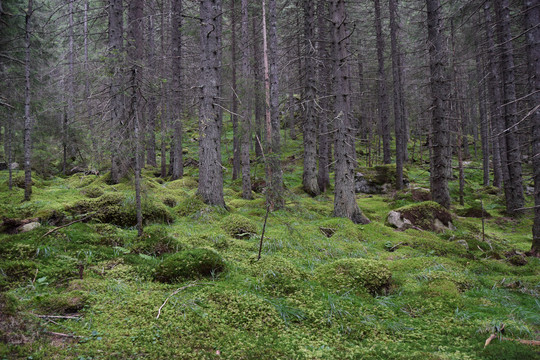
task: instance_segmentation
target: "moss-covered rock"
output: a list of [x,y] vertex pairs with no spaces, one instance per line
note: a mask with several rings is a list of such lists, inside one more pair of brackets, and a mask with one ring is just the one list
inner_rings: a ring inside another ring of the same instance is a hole
[[225,270],[226,265],[223,259],[216,251],[206,248],[200,248],[196,249],[186,250],[174,254],[165,259],[156,269],[155,279],[162,282],[172,283],[190,279],[196,279],[202,277],[208,277],[221,272]]
[[257,232],[257,226],[254,222],[247,218],[241,215],[237,214],[233,214],[224,218],[221,222],[221,227],[231,236],[237,238],[243,238],[251,236]]
[[452,219],[452,214],[442,206],[437,203],[432,201],[424,202],[410,205],[397,209],[394,211],[400,213],[402,218],[410,221],[415,226],[424,230],[433,231],[438,231],[437,220],[445,226],[448,227],[452,227],[451,221]]
[[392,274],[387,266],[380,261],[356,258],[350,259],[341,259],[324,265],[317,269],[317,277],[323,286],[340,291],[347,291],[351,290],[366,291],[372,294],[377,294],[382,292],[389,287]]

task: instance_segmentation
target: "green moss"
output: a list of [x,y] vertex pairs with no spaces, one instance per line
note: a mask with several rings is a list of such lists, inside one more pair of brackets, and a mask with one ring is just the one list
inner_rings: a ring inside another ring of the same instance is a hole
[[91,186],[81,190],[81,194],[82,194],[89,198],[97,198],[101,197],[104,193],[104,190],[100,187],[95,186]]
[[184,176],[183,178],[169,182],[165,186],[169,189],[194,189],[198,187],[198,182],[197,180],[193,178],[188,176]]
[[154,225],[145,228],[143,234],[135,240],[135,241],[131,246],[132,251],[136,253],[140,253],[148,255],[159,256],[166,253],[176,252],[182,249],[183,245],[171,236],[169,234],[166,229],[159,225]]
[[[392,184],[396,184],[396,169],[395,165],[389,165],[379,165],[372,167],[363,167],[359,169],[359,170],[370,183],[377,185]],[[406,170],[404,170],[404,179],[408,181],[408,175]]]
[[445,226],[448,226],[452,219],[452,214],[446,209],[437,203],[432,201],[424,202],[410,205],[396,209],[397,212],[401,213],[404,218],[409,220],[416,226],[424,230],[435,230],[434,226],[433,226],[435,219],[439,219]]
[[38,268],[38,264],[35,262],[27,260],[10,260],[0,263],[0,289],[5,288],[12,286],[17,285],[17,283],[32,279],[32,277],[36,275],[36,271]]
[[207,206],[203,201],[201,197],[197,195],[188,197],[183,200],[177,205],[175,209],[177,213],[181,216],[190,216],[195,214],[200,211]]
[[342,218],[332,218],[332,219],[320,222],[319,231],[326,236],[330,237],[334,240],[338,240],[350,242],[353,241],[359,241],[363,240],[362,227],[358,225],[353,223],[350,219]]
[[221,227],[231,236],[237,238],[242,238],[249,237],[257,232],[257,226],[254,222],[247,218],[241,215],[237,214],[233,214],[224,218],[221,222]]
[[328,264],[324,265],[317,269],[317,278],[321,283],[324,286],[343,292],[351,290],[366,290],[370,293],[374,294],[381,293],[389,287],[392,274],[387,266],[380,261],[364,259],[341,259]]
[[76,290],[74,291],[65,292],[57,294],[51,294],[35,297],[34,302],[39,311],[49,314],[64,314],[75,313],[83,309],[88,300],[88,296],[85,292]]
[[288,295],[294,292],[298,289],[298,282],[303,279],[307,279],[307,275],[302,271],[301,271],[288,260],[278,256],[271,255],[263,257],[249,266],[249,273],[262,285],[264,289],[270,292],[274,295]]
[[221,256],[213,250],[205,248],[199,248],[197,249],[185,250],[172,255],[168,257],[160,264],[156,270],[155,279],[161,282],[167,282],[171,283],[178,282],[185,280],[212,276],[225,270],[226,266]]

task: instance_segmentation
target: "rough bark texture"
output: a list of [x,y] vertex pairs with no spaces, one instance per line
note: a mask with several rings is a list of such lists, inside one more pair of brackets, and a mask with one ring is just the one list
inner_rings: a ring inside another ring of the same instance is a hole
[[30,39],[31,35],[31,23],[33,12],[33,0],[28,0],[28,5],[25,20],[25,104],[24,108],[25,112],[24,129],[24,163],[25,181],[24,200],[29,201],[31,197],[32,191],[31,164],[32,143],[31,142],[32,123],[31,114],[31,103],[30,64],[30,57],[31,43]]
[[489,161],[490,163],[489,142],[489,129],[485,101],[485,85],[482,76],[482,58],[480,54],[477,54],[476,59],[476,73],[478,92],[478,106],[482,147],[483,169],[483,186],[490,186],[490,168]]
[[128,118],[130,125],[133,129],[134,143],[131,147],[130,155],[134,152],[135,162],[134,160],[136,212],[138,236],[142,236],[143,231],[141,201],[141,152],[140,119],[142,112],[142,98],[141,91],[143,74],[143,70],[140,61],[143,57],[144,44],[143,35],[143,25],[144,11],[143,0],[132,0],[129,2],[128,15],[129,30],[128,33],[128,47],[127,51],[130,70],[130,91],[129,114]]
[[388,112],[389,107],[387,89],[387,79],[384,64],[384,49],[385,47],[383,35],[380,4],[380,0],[374,0],[375,14],[375,24],[377,44],[378,72],[378,108],[383,144],[383,161],[386,165],[391,163],[391,154],[390,143],[391,139],[390,132],[390,126]]
[[450,208],[450,197],[448,185],[448,168],[450,164],[448,148],[449,144],[449,134],[448,121],[446,117],[445,101],[445,97],[447,93],[447,81],[445,71],[447,52],[445,48],[445,40],[442,31],[442,22],[441,9],[439,0],[426,0],[427,8],[428,44],[430,59],[432,107],[432,117],[431,121],[432,131],[431,139],[432,143],[431,172],[431,192],[433,200],[446,208]]
[[327,23],[327,19],[329,12],[328,2],[325,0],[319,0],[317,8],[318,36],[319,41],[317,51],[319,60],[318,72],[317,76],[319,85],[318,102],[320,106],[321,110],[318,120],[318,169],[317,180],[320,191],[324,192],[330,187],[329,166],[329,150],[330,146],[329,142],[328,117],[329,110],[328,85],[331,67],[327,44],[328,42],[327,36],[328,30]]
[[394,111],[396,143],[396,189],[400,191],[403,187],[403,167],[405,155],[402,148],[406,145],[405,133],[404,129],[402,106],[402,84],[400,65],[400,52],[398,40],[398,25],[396,20],[397,12],[397,0],[389,0],[390,21],[391,43],[392,72],[393,76],[393,89],[394,99],[393,98]]
[[310,0],[303,0],[304,12],[304,45],[305,49],[304,68],[304,79],[305,77],[303,106],[304,110],[303,129],[304,135],[303,139],[304,151],[303,174],[303,188],[309,195],[314,196],[318,195],[320,191],[317,179],[317,162],[316,158],[317,154],[317,135],[316,131],[317,127],[316,111],[315,107],[316,87],[316,76],[314,62],[316,52],[315,45],[315,17],[314,13],[315,4]]
[[150,93],[148,99],[148,110],[147,112],[148,116],[147,127],[145,136],[146,138],[147,164],[153,167],[157,166],[155,133],[157,112],[157,100],[155,94],[156,68],[157,67],[155,50],[154,29],[154,14],[155,10],[153,6],[153,1],[148,1],[149,14],[147,18],[148,24],[148,51],[147,58],[150,88]]
[[500,79],[498,63],[496,61],[495,44],[493,32],[493,22],[491,12],[491,2],[486,2],[484,9],[488,60],[489,71],[488,78],[488,95],[491,100],[490,105],[491,120],[493,161],[494,177],[493,185],[499,188],[503,185],[503,179],[508,178],[508,172],[506,164],[506,143],[505,138],[502,134],[502,123],[503,121],[501,108],[502,102],[501,92],[499,87]]
[[529,90],[532,94],[529,100],[532,112],[531,117],[533,128],[532,144],[534,189],[534,203],[535,207],[534,212],[533,239],[530,253],[535,256],[540,256],[540,27],[537,25],[540,18],[540,8],[536,0],[524,0],[526,12],[525,17],[527,29],[528,31],[526,35],[529,58]]
[[503,104],[504,132],[506,140],[506,152],[508,172],[509,177],[505,186],[506,207],[508,213],[514,214],[515,210],[524,206],[523,183],[522,178],[521,155],[519,137],[517,132],[518,128],[516,93],[515,82],[513,49],[510,25],[510,17],[509,0],[495,0],[495,5],[499,34],[501,66],[501,76],[503,87]]
[[250,61],[251,58],[249,32],[249,15],[248,0],[242,0],[241,6],[242,16],[241,30],[242,68],[242,85],[241,89],[242,109],[242,113],[240,137],[242,182],[242,198],[247,199],[252,199],[250,167],[250,153],[251,131],[252,107],[252,95],[254,88],[252,80],[252,73]]
[[334,70],[335,124],[336,131],[335,152],[336,161],[335,170],[335,185],[334,216],[350,218],[354,223],[366,224],[370,222],[362,213],[357,204],[354,189],[354,173],[356,165],[354,141],[355,137],[355,132],[351,125],[350,106],[351,91],[350,86],[350,67],[348,61],[349,56],[346,23],[346,13],[344,0],[334,0],[330,1],[331,13],[333,54],[334,61]]
[[171,27],[172,61],[172,76],[171,83],[173,96],[172,100],[173,114],[173,127],[172,152],[171,167],[172,165],[172,179],[180,179],[183,175],[182,130],[183,102],[183,94],[182,79],[183,73],[182,50],[182,0],[173,0],[171,6],[172,6]]
[[262,133],[264,113],[264,103],[262,100],[261,84],[264,84],[264,77],[262,72],[261,59],[262,58],[258,40],[257,37],[257,21],[255,15],[252,18],[253,51],[254,71],[254,77],[255,81],[254,86],[254,93],[255,99],[254,103],[255,121],[255,153],[258,160],[263,157],[263,138]]
[[109,0],[109,57],[111,82],[109,91],[111,108],[110,107],[111,137],[112,141],[111,152],[111,183],[118,183],[123,173],[122,158],[122,143],[121,139],[124,113],[123,108],[122,81],[122,63],[123,41],[123,11],[122,0]]
[[[278,55],[277,51],[278,47],[277,32],[277,17],[276,0],[269,0],[268,39],[267,55],[268,55],[267,77],[270,87],[269,99],[267,99],[267,104],[270,115],[270,124],[267,123],[267,140],[269,147],[266,155],[267,159],[267,182],[268,186],[266,195],[268,204],[273,211],[284,207],[283,186],[281,162],[279,107],[279,87],[277,61]],[[263,9],[266,4],[263,0]],[[263,11],[263,17],[266,15]]]
[[221,61],[220,57],[221,37],[219,31],[222,13],[222,0],[200,0],[200,11],[201,25],[200,29],[201,69],[201,92],[199,116],[199,180],[198,193],[206,204],[221,206],[225,206],[223,195],[223,175],[222,171],[220,142],[221,128],[221,113],[218,105],[220,92],[220,71]]
[[[166,134],[168,123],[167,119],[169,111],[168,106],[169,103],[168,98],[167,83],[161,81],[161,120],[160,153],[161,161],[160,159],[161,177],[166,177],[167,173],[166,146]],[[160,19],[160,33],[161,41],[160,45],[161,50],[160,63],[161,76],[166,77],[167,70],[165,59],[167,55],[166,51],[165,26],[165,5],[163,2],[162,5]]]
[[230,114],[233,128],[233,166],[232,179],[236,180],[241,172],[241,136],[238,121],[238,98],[237,67],[237,50],[236,39],[237,30],[236,0],[230,0],[231,34],[231,88],[232,86],[231,98],[232,110]]

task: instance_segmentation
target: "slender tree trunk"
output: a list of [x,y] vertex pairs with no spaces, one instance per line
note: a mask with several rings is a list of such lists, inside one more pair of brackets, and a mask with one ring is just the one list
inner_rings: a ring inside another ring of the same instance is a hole
[[508,0],[495,0],[495,6],[497,17],[497,22],[500,38],[501,75],[503,88],[503,104],[504,130],[506,141],[507,164],[509,173],[508,182],[505,186],[506,207],[508,213],[515,214],[515,210],[524,206],[523,183],[522,178],[521,155],[519,137],[517,132],[518,128],[514,65],[513,49],[510,25],[510,12]]
[[182,0],[172,0],[172,6],[171,29],[172,57],[172,78],[171,84],[173,92],[173,129],[174,129],[172,143],[172,160],[171,158],[172,171],[171,178],[174,180],[183,177],[183,167],[182,138],[183,134],[182,127],[182,118],[184,113],[183,92],[183,86],[182,82],[183,73],[182,44]]
[[109,0],[109,58],[111,78],[111,82],[109,91],[111,100],[110,118],[111,124],[111,138],[112,142],[111,151],[111,183],[118,183],[123,173],[122,158],[123,154],[122,133],[124,130],[122,126],[124,119],[124,113],[122,88],[123,30],[123,9],[122,0]]
[[146,142],[147,158],[147,164],[152,167],[157,166],[155,132],[156,128],[157,106],[157,100],[155,95],[156,67],[155,41],[154,38],[154,16],[155,10],[153,1],[148,1],[148,14],[147,18],[148,24],[148,53],[147,58],[149,78],[149,83],[150,85],[149,90],[150,92],[148,100],[148,119],[145,137],[147,138]]
[[10,192],[12,189],[13,184],[12,177],[12,165],[13,161],[12,156],[12,151],[13,131],[14,119],[12,113],[7,121],[6,138],[6,147],[7,147],[6,151],[8,160],[8,188]]
[[532,147],[534,190],[534,211],[533,238],[530,253],[534,256],[540,256],[540,28],[537,23],[540,18],[540,8],[535,0],[524,0],[525,6],[525,21],[527,29],[526,37],[528,46],[529,64],[528,68],[529,72],[529,88],[531,94],[529,100],[531,110],[531,122],[533,126]]
[[241,5],[242,18],[241,29],[242,69],[242,88],[241,93],[242,105],[241,134],[241,159],[242,181],[242,198],[247,199],[252,199],[250,164],[251,123],[252,117],[252,107],[253,99],[251,95],[254,90],[253,77],[250,60],[251,59],[249,29],[249,5],[248,0],[242,0]]
[[384,64],[384,53],[385,47],[383,35],[381,15],[380,0],[374,0],[375,14],[375,22],[377,45],[378,71],[378,99],[379,115],[383,144],[383,160],[384,164],[391,164],[391,156],[390,141],[391,143],[390,126],[388,112],[389,105],[388,100],[387,87],[386,89],[387,79]]
[[73,145],[69,144],[71,137],[70,131],[72,122],[74,124],[75,113],[74,106],[75,88],[74,83],[75,79],[74,68],[74,36],[73,25],[74,27],[73,16],[74,12],[73,7],[73,0],[69,0],[68,8],[69,14],[69,25],[68,34],[69,42],[68,63],[69,69],[67,85],[67,115],[65,119],[64,140],[65,151],[68,155],[64,157],[64,162],[63,167],[65,176],[65,173],[67,165],[67,157],[73,158],[74,149],[72,149]]
[[397,0],[389,0],[390,21],[391,43],[392,70],[393,78],[394,100],[394,113],[395,125],[396,147],[396,189],[400,191],[403,187],[403,176],[404,152],[403,153],[404,142],[406,144],[403,120],[402,104],[403,103],[401,90],[402,88],[401,81],[402,83],[400,65],[400,53],[398,41],[398,27],[396,19],[397,13]]
[[432,100],[432,118],[431,122],[432,132],[431,140],[432,144],[431,171],[431,192],[433,200],[446,208],[450,208],[450,197],[448,185],[448,168],[450,163],[448,150],[449,142],[449,135],[448,122],[446,116],[445,98],[447,93],[447,81],[445,71],[447,52],[445,48],[445,40],[442,31],[443,26],[442,21],[440,0],[426,0],[427,8],[428,44],[430,59],[431,80],[430,80]]
[[25,102],[24,141],[24,160],[25,182],[24,201],[30,201],[32,190],[31,163],[32,144],[31,141],[32,126],[31,111],[31,95],[30,72],[30,57],[31,43],[30,39],[31,35],[31,23],[33,12],[33,0],[28,0],[28,5],[25,20]]
[[261,59],[262,58],[257,37],[257,21],[256,16],[252,16],[251,26],[252,25],[253,61],[254,79],[255,79],[254,86],[254,104],[255,126],[255,153],[257,160],[263,157],[263,138],[262,133],[264,113],[264,103],[262,100],[262,95],[261,86],[264,82],[264,77],[262,72]]
[[132,0],[129,2],[128,15],[129,24],[128,41],[128,59],[131,73],[130,78],[130,96],[129,119],[130,124],[133,128],[134,140],[134,145],[135,167],[135,182],[136,204],[137,223],[138,235],[141,236],[143,232],[141,201],[141,147],[140,124],[140,116],[142,112],[142,97],[141,92],[143,72],[140,62],[143,57],[144,42],[143,39],[143,27],[144,11],[143,0]]
[[309,0],[303,0],[304,14],[304,37],[305,45],[304,74],[305,80],[303,106],[305,110],[303,124],[304,135],[303,139],[304,151],[303,176],[303,188],[309,195],[314,196],[319,195],[320,189],[317,180],[317,162],[316,158],[317,152],[317,123],[315,106],[316,92],[316,85],[315,81],[316,77],[314,62],[316,52],[315,45],[315,5],[313,1]]
[[200,29],[201,51],[201,93],[199,117],[199,180],[198,193],[205,203],[212,205],[225,206],[223,195],[223,178],[220,147],[221,113],[219,106],[220,86],[220,71],[221,61],[220,57],[221,37],[220,25],[222,13],[222,0],[200,0],[200,11],[201,25]]
[[502,133],[503,130],[501,125],[503,121],[501,108],[502,104],[502,98],[499,86],[500,80],[498,65],[496,61],[495,45],[493,31],[493,22],[491,12],[491,2],[486,2],[484,9],[488,59],[489,72],[488,75],[488,95],[491,100],[490,105],[490,112],[491,118],[493,163],[494,177],[493,186],[501,188],[504,179],[508,179],[508,169],[506,165],[506,143],[505,138]]
[[490,186],[490,168],[489,164],[490,160],[489,145],[489,131],[488,120],[486,114],[486,109],[484,92],[485,88],[484,82],[482,78],[482,58],[479,52],[476,56],[476,73],[478,89],[478,104],[479,116],[481,131],[482,148],[483,170],[483,186]]
[[329,8],[327,0],[319,0],[317,5],[318,39],[319,39],[317,51],[319,60],[318,73],[318,81],[320,89],[318,96],[318,102],[321,108],[318,120],[318,169],[317,180],[320,191],[325,192],[330,186],[329,167],[330,159],[329,161],[330,147],[329,138],[328,115],[330,109],[328,85],[329,81],[329,72],[331,67],[327,44],[328,42],[327,36],[328,32],[327,23],[327,18],[329,15]]
[[370,222],[363,214],[356,203],[356,196],[354,190],[354,174],[356,166],[355,151],[355,132],[351,125],[350,102],[351,97],[349,56],[348,45],[348,33],[346,27],[346,13],[344,0],[331,0],[330,4],[331,10],[332,34],[332,40],[334,60],[334,72],[335,126],[336,130],[335,149],[336,164],[335,169],[335,187],[334,216],[350,218],[354,223],[366,224]]
[[[167,176],[167,159],[166,150],[167,146],[166,137],[168,123],[167,118],[170,111],[168,98],[167,83],[161,81],[161,121],[160,158],[161,177],[164,178]],[[161,76],[167,80],[168,76],[166,61],[166,55],[167,57],[165,46],[166,42],[165,35],[165,12],[166,8],[165,4],[165,0],[162,0],[160,23],[161,47],[161,59],[160,64]]]
[[233,128],[233,168],[232,179],[236,180],[241,172],[242,159],[241,158],[241,143],[242,141],[238,121],[238,93],[237,70],[237,57],[236,32],[237,25],[236,4],[236,0],[230,0],[231,34],[231,75],[232,89],[231,98],[232,110],[230,115],[231,117]]

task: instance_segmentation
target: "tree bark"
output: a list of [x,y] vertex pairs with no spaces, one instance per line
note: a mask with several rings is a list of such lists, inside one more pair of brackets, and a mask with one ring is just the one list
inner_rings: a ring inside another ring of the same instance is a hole
[[446,208],[450,208],[450,197],[448,185],[448,169],[450,162],[448,149],[449,143],[449,133],[448,122],[446,115],[445,97],[448,92],[447,85],[447,80],[445,71],[447,55],[444,36],[442,32],[442,21],[440,0],[426,0],[427,10],[428,44],[430,59],[432,107],[432,117],[431,121],[432,133],[431,139],[432,145],[431,170],[431,192],[433,200]]
[[222,0],[200,0],[200,11],[201,25],[200,30],[201,52],[201,92],[199,118],[199,180],[198,193],[202,198],[204,202],[210,205],[225,206],[223,195],[223,175],[222,171],[220,142],[221,128],[221,114],[219,106],[220,86],[220,71],[221,61],[220,57],[221,37],[220,25],[222,13]]
[[391,164],[391,153],[390,144],[391,140],[388,110],[389,106],[388,101],[387,86],[386,88],[387,80],[384,62],[384,53],[385,47],[383,35],[381,15],[380,0],[374,0],[375,14],[375,22],[377,45],[378,71],[378,99],[379,115],[383,144],[383,160],[384,164]]
[[317,7],[318,44],[317,53],[320,60],[319,63],[317,76],[320,89],[317,100],[321,108],[321,112],[318,121],[318,133],[317,137],[318,143],[318,169],[317,180],[320,191],[324,192],[330,187],[329,164],[330,145],[329,141],[328,114],[330,110],[328,85],[330,76],[329,72],[331,67],[327,44],[328,42],[327,35],[328,31],[327,24],[327,19],[329,12],[328,2],[325,0],[319,0]]
[[489,161],[490,163],[489,142],[489,131],[488,120],[486,115],[485,94],[484,95],[485,85],[482,76],[482,56],[477,52],[476,59],[476,74],[478,90],[478,106],[482,147],[483,171],[483,186],[490,186],[490,168]]
[[172,157],[171,161],[172,169],[171,178],[174,180],[181,178],[183,175],[183,152],[182,139],[183,133],[182,129],[183,105],[183,82],[182,39],[182,0],[172,0],[171,32],[172,54],[172,75],[171,83],[173,94],[172,104],[173,110],[173,122]]
[[150,93],[148,99],[148,112],[147,110],[148,117],[147,128],[145,134],[146,140],[147,160],[147,164],[152,167],[157,166],[155,133],[157,112],[157,100],[155,95],[156,87],[155,83],[156,81],[156,68],[157,66],[156,59],[154,33],[154,16],[155,10],[153,1],[148,1],[148,12],[147,16],[148,26],[148,51],[147,58],[150,88],[149,89]]
[[251,132],[252,108],[252,103],[253,99],[251,95],[254,91],[253,78],[250,61],[251,58],[249,32],[249,15],[248,0],[242,0],[241,5],[242,18],[241,29],[242,71],[242,88],[241,92],[242,106],[242,113],[240,138],[242,182],[242,198],[247,199],[252,199],[251,179],[250,168],[250,154]]
[[263,12],[263,34],[265,66],[265,74],[267,109],[266,125],[267,129],[267,143],[268,149],[266,153],[267,161],[267,188],[266,201],[271,210],[277,210],[284,208],[283,187],[281,163],[279,107],[279,86],[277,64],[277,23],[276,0],[269,0],[269,15],[268,42],[266,32],[266,7],[265,0],[262,0]]
[[123,9],[122,0],[109,0],[109,62],[110,66],[111,80],[109,92],[111,101],[110,106],[111,138],[112,142],[111,151],[111,183],[118,183],[123,173],[122,158],[123,154],[122,135],[124,119],[122,79],[123,25]]
[[495,5],[499,35],[501,66],[501,73],[503,93],[503,104],[504,132],[506,140],[506,152],[508,172],[509,174],[508,181],[505,185],[506,208],[509,214],[515,214],[515,210],[524,206],[523,183],[522,178],[521,155],[519,137],[517,132],[518,128],[514,65],[512,38],[510,26],[510,12],[508,0],[495,0]]
[[261,70],[261,54],[257,37],[256,22],[256,17],[252,16],[253,53],[254,65],[254,76],[255,80],[254,87],[254,93],[255,99],[254,103],[255,127],[255,154],[257,159],[263,158],[263,137],[262,133],[264,113],[264,107],[263,105],[261,88],[260,84],[264,84],[264,77]]
[[237,25],[236,4],[236,0],[230,0],[231,34],[231,85],[232,89],[231,98],[232,110],[230,113],[233,129],[233,169],[232,178],[233,180],[237,179],[242,170],[241,169],[242,165],[241,152],[241,143],[242,141],[238,121],[238,93],[237,70],[237,57],[236,32]]
[[316,158],[317,152],[317,135],[316,131],[317,127],[316,111],[315,107],[316,91],[316,75],[314,63],[314,59],[316,54],[315,43],[315,19],[314,10],[315,4],[310,0],[303,0],[304,14],[304,43],[305,41],[304,76],[305,77],[303,107],[305,110],[303,124],[304,137],[303,138],[304,151],[303,174],[303,188],[310,196],[316,196],[320,194],[320,189],[317,180],[317,162]]
[[402,83],[400,65],[400,52],[398,40],[398,27],[396,19],[397,13],[397,0],[389,0],[390,23],[391,41],[392,72],[393,76],[393,83],[394,97],[393,101],[394,107],[395,131],[396,141],[396,189],[400,191],[403,187],[403,174],[404,156],[403,147],[406,146],[406,138],[404,128],[402,106],[403,101],[402,98],[403,94],[401,92],[402,88]]
[[540,8],[535,0],[524,0],[525,6],[525,21],[527,29],[526,37],[528,46],[529,64],[528,68],[529,72],[529,84],[530,96],[529,101],[531,109],[531,122],[533,126],[532,146],[534,189],[534,203],[535,207],[534,211],[533,238],[530,253],[534,256],[540,256],[540,28],[538,25],[538,19],[540,19]]
[[356,165],[355,152],[355,132],[351,125],[350,106],[351,91],[350,86],[350,71],[348,45],[348,33],[346,27],[346,13],[344,0],[332,0],[330,4],[331,10],[332,38],[334,65],[334,72],[335,126],[336,130],[335,149],[336,164],[335,169],[335,185],[334,216],[350,218],[354,223],[366,224],[370,222],[363,214],[356,203],[356,196],[354,190],[354,174]]
[[31,23],[33,12],[33,0],[28,0],[28,5],[25,20],[25,104],[24,109],[25,109],[24,132],[24,162],[25,180],[24,201],[30,201],[32,190],[31,165],[31,159],[32,147],[31,138],[32,130],[31,107],[31,94],[30,71],[30,57],[31,43],[30,39],[31,35]]

